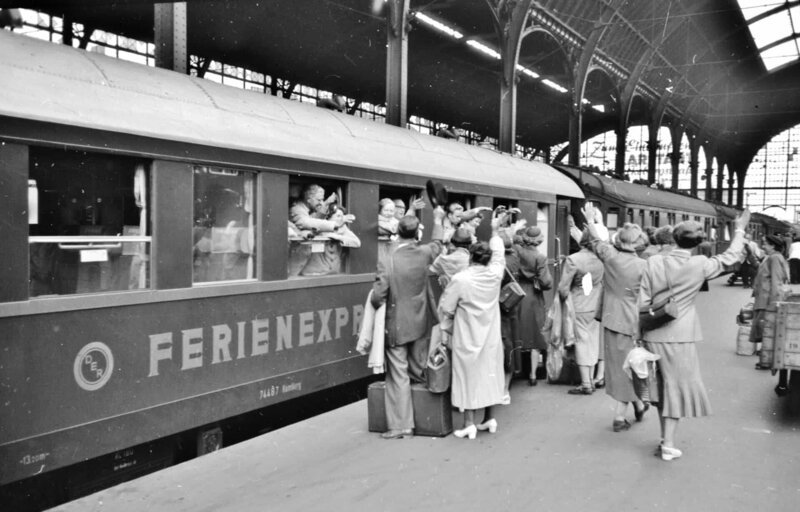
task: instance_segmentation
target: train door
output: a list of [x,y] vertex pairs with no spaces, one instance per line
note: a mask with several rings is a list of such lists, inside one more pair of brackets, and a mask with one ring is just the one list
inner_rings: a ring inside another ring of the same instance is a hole
[[555,220],[555,229],[553,238],[554,256],[553,274],[554,284],[553,289],[556,289],[561,277],[561,270],[563,266],[563,262],[568,255],[569,245],[569,229],[568,216],[570,212],[570,201],[566,199],[558,199],[556,207]]

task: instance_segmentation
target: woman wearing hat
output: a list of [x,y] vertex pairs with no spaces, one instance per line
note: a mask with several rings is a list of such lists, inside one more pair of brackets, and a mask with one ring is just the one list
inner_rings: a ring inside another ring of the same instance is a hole
[[541,331],[545,321],[546,309],[544,291],[552,288],[553,280],[546,263],[546,255],[539,252],[537,248],[544,240],[544,235],[539,227],[533,226],[527,228],[521,233],[517,250],[519,261],[519,283],[526,294],[520,305],[519,335],[521,340],[521,347],[523,351],[530,351],[531,369],[528,382],[532,386],[536,385],[536,372],[540,359],[540,350],[547,350],[547,344]]
[[641,333],[646,349],[660,356],[658,362],[659,416],[660,420],[661,440],[656,452],[663,460],[669,461],[681,456],[683,452],[675,447],[675,434],[680,419],[684,417],[697,417],[709,415],[711,411],[709,399],[700,373],[696,343],[703,341],[699,315],[695,307],[695,299],[704,282],[719,275],[722,271],[733,266],[738,260],[744,248],[744,229],[749,222],[750,212],[746,209],[736,221],[736,233],[729,247],[724,253],[709,258],[703,255],[692,255],[692,250],[704,240],[705,234],[702,224],[695,221],[684,221],[675,226],[673,234],[677,247],[667,254],[651,256],[647,261],[641,282],[640,304],[644,306],[658,303],[671,296],[677,306],[678,316],[660,327]]
[[[753,284],[754,310],[754,316],[751,328],[750,341],[757,344],[762,341],[764,328],[766,321],[766,312],[777,312],[777,301],[782,300],[781,293],[782,285],[788,283],[789,274],[788,264],[783,255],[784,245],[783,239],[776,235],[768,235],[764,238],[763,249],[765,257],[759,265]],[[772,352],[762,351],[755,369],[770,369],[772,365],[768,359]],[[785,387],[785,378],[782,378],[783,386]]]
[[[628,354],[634,347],[634,342],[639,333],[638,320],[638,306],[640,279],[647,261],[638,257],[636,251],[647,243],[647,237],[637,224],[627,223],[614,234],[613,244],[601,241],[594,222],[586,225],[590,236],[592,249],[604,265],[603,286],[602,315],[604,362],[604,379],[607,394],[617,401],[612,427],[615,432],[626,431],[632,426],[625,416],[629,402],[633,404],[636,419],[640,421],[647,408],[635,393],[632,382],[623,369],[623,365]],[[587,219],[595,219],[596,212],[592,204],[588,201],[583,211]]]

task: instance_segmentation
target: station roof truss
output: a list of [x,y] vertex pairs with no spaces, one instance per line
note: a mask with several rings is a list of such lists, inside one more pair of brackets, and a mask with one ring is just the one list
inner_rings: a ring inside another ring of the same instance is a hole
[[[518,74],[516,144],[544,150],[568,140],[574,71],[583,51],[593,49],[582,102],[582,140],[619,127],[624,90],[632,91],[627,126],[653,123],[653,119],[681,128],[714,148],[726,161],[751,159],[774,135],[800,122],[800,66],[797,60],[784,60],[779,67],[767,69],[751,30],[753,14],[737,0],[533,0],[516,67]],[[188,53],[299,83],[380,106],[386,100],[387,8],[372,0],[254,0],[226,1],[187,0]],[[495,137],[499,130],[501,64],[495,13],[516,3],[510,0],[410,0],[411,15],[408,48],[408,114]],[[0,0],[0,8],[24,7],[71,19],[74,23],[153,43],[154,1],[143,0],[26,1]],[[797,0],[764,0],[773,10],[791,18],[798,11]]]

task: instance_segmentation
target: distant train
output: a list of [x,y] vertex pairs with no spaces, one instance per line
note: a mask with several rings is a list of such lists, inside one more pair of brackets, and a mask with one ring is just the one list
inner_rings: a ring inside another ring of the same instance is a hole
[[[559,170],[574,180],[582,189],[587,200],[597,203],[604,213],[607,226],[612,232],[626,222],[636,223],[643,227],[673,225],[684,220],[694,220],[703,224],[707,237],[712,243],[714,252],[721,252],[726,249],[733,235],[735,218],[741,213],[741,209],[717,203],[708,202],[697,198],[667,190],[654,188],[621,180],[593,172],[584,168],[562,164],[552,164]],[[793,231],[794,225],[761,213],[752,213],[748,230],[756,241],[768,234],[785,234]],[[570,209],[577,214],[580,205],[574,203]]]
[[[576,183],[550,166],[270,96],[235,89],[166,70],[151,68],[0,31],[0,182],[3,190],[0,262],[0,486],[101,456],[114,458],[113,471],[143,472],[161,464],[153,453],[133,453],[131,447],[186,432],[196,432],[199,454],[219,441],[207,434],[232,417],[368,376],[366,358],[355,352],[357,328],[379,255],[377,207],[380,198],[421,196],[428,178],[441,183],[466,207],[518,207],[526,220],[546,232],[544,247],[553,266],[563,255],[570,203],[584,198]],[[350,228],[361,240],[360,248],[341,248],[341,266],[319,276],[303,272],[310,258],[326,250],[325,236],[300,237],[289,228],[289,200],[310,184],[321,185],[357,218]],[[430,207],[421,213],[423,224],[431,225]]]

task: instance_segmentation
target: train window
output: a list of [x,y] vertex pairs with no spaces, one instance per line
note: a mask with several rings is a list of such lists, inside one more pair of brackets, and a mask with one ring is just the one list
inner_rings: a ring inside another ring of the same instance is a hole
[[194,183],[193,268],[193,283],[200,283],[249,279],[254,279],[254,218],[255,214],[254,173],[219,167],[195,166],[193,170]]
[[346,184],[340,181],[304,178],[292,178],[290,182],[289,219],[288,233],[289,243],[288,274],[290,278],[339,274],[346,272],[349,249],[360,247],[360,239],[349,229],[348,224],[353,218],[346,211]]
[[614,231],[619,227],[619,208],[609,208],[607,213],[606,226],[609,230]]
[[30,296],[34,297],[141,289],[149,287],[149,251],[150,247],[148,203],[148,172],[146,164],[137,159],[76,151],[32,148],[30,154],[29,185],[29,222]]
[[407,214],[412,214],[419,217],[422,223],[422,213],[416,210],[424,205],[424,196],[421,189],[391,186],[380,186],[379,191],[379,203],[376,207],[378,226],[378,259],[381,260],[391,252],[392,244],[397,238],[397,227],[400,219]]

